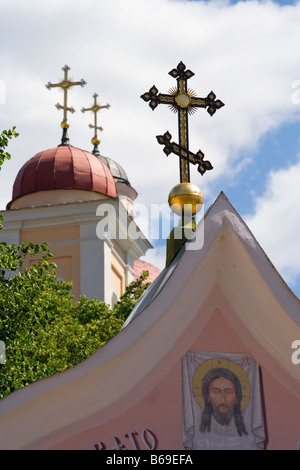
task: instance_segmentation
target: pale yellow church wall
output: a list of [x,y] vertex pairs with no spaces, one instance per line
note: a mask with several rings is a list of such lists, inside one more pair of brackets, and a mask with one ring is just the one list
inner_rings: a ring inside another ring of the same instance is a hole
[[34,241],[35,243],[50,242],[77,240],[80,235],[80,226],[68,226],[70,227],[51,228],[43,229],[27,230],[21,232],[20,237],[21,242],[27,242]]
[[59,205],[63,200],[65,204],[81,201],[89,201],[102,199],[106,199],[108,197],[93,191],[71,189],[54,189],[56,190],[40,191],[25,195],[13,201],[10,208],[13,209],[18,209],[36,207],[40,207],[54,205]]
[[113,291],[117,294],[118,298],[124,293],[125,289],[125,279],[126,277],[124,268],[119,260],[112,253],[111,258],[111,283],[112,293]]
[[112,264],[112,280],[111,284],[112,288],[112,292],[113,292],[116,294],[118,299],[120,299],[120,298],[123,293],[123,279],[121,273],[115,269],[115,268]]
[[[52,228],[29,231],[22,231],[20,235],[20,242],[27,242],[42,243],[47,240],[49,250],[54,257],[52,260],[57,266],[57,276],[65,281],[72,281],[73,285],[72,292],[76,301],[80,296],[80,247],[79,242],[80,230],[80,226],[72,226],[74,227]],[[29,258],[27,258],[24,264],[24,268],[25,268],[34,263],[40,256]]]
[[112,239],[111,242],[116,253],[119,258],[122,262],[126,264],[127,262],[127,256],[123,249],[115,242],[117,241]]
[[[54,446],[47,446],[47,439],[42,439],[37,443],[42,448],[63,449],[92,449],[102,447],[110,451],[116,443],[115,438],[129,450],[132,450],[132,436],[138,449],[145,450],[145,444],[141,438],[149,435],[154,436],[157,450],[183,450],[182,439],[182,385],[181,358],[189,351],[203,351],[221,353],[241,353],[250,354],[260,364],[262,393],[266,434],[266,450],[295,450],[299,439],[299,398],[288,389],[288,381],[284,384],[284,373],[278,364],[276,376],[269,371],[268,362],[273,360],[259,343],[252,337],[223,296],[220,290],[216,287],[196,316],[155,369],[145,377],[142,382],[121,397],[119,402],[113,404],[91,416],[87,416],[76,424],[77,432],[74,432],[72,437],[64,440]],[[169,370],[162,380],[157,380],[163,370]],[[203,329],[203,318],[210,318]],[[127,402],[134,403],[131,407],[126,406]],[[196,331],[200,332],[195,340]],[[141,395],[140,390],[147,391]],[[173,364],[171,370],[168,364]],[[125,410],[119,413],[115,410]],[[221,307],[215,307],[216,303]]]

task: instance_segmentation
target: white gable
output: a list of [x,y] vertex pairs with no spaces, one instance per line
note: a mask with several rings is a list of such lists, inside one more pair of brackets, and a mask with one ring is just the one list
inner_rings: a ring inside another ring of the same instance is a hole
[[[80,431],[89,415],[89,426],[114,418],[142,398],[150,387],[158,385],[205,329],[216,309],[220,309],[227,322],[250,351],[255,351],[255,358],[294,395],[300,399],[300,380],[299,367],[291,361],[291,344],[296,339],[300,339],[300,316],[299,301],[285,284],[243,221],[222,192],[206,214],[204,221],[204,246],[199,250],[192,249],[192,241],[186,244],[168,268],[161,273],[141,300],[119,334],[87,360],[72,369],[40,381],[12,394],[1,401],[0,427],[2,431],[0,437],[0,448],[44,447],[46,442],[50,447]],[[192,327],[197,317],[197,329]]]

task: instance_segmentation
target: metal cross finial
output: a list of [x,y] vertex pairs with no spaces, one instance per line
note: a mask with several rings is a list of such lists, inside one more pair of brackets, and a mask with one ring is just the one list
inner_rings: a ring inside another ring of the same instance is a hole
[[204,154],[199,150],[196,155],[189,152],[188,131],[188,114],[195,113],[197,108],[206,108],[208,113],[212,116],[216,111],[224,105],[221,100],[216,100],[216,95],[211,91],[206,98],[201,98],[197,97],[194,91],[187,87],[187,80],[195,74],[190,70],[186,70],[186,66],[181,61],[177,67],[168,73],[177,80],[177,87],[172,88],[168,94],[159,93],[155,85],[147,92],[140,96],[144,101],[149,102],[149,105],[153,111],[159,104],[168,104],[171,110],[178,113],[179,145],[171,142],[171,133],[166,133],[162,136],[157,136],[158,143],[166,146],[164,150],[167,155],[172,152],[180,156],[180,182],[190,182],[189,163],[198,164],[198,171],[203,175],[205,171],[213,168],[210,162],[203,160]]
[[104,129],[102,127],[97,125],[97,113],[102,109],[109,109],[110,105],[108,104],[100,106],[97,102],[97,99],[99,95],[95,92],[93,96],[94,100],[94,103],[92,107],[88,108],[82,108],[81,110],[83,113],[87,111],[92,111],[94,114],[94,125],[90,124],[89,123],[89,128],[94,129],[94,136],[91,141],[94,146],[94,148],[93,153],[98,155],[99,154],[98,147],[100,140],[98,137],[97,130],[103,131],[102,130]]
[[61,124],[63,131],[62,145],[68,145],[67,131],[69,124],[67,118],[67,112],[75,113],[75,109],[72,107],[68,107],[68,90],[73,86],[79,85],[83,87],[87,83],[83,79],[79,81],[72,82],[68,77],[68,72],[71,68],[66,64],[62,69],[64,72],[64,77],[59,83],[53,84],[49,82],[46,84],[46,88],[50,89],[56,87],[63,89],[64,93],[64,104],[56,104],[57,109],[61,109],[64,111],[63,120]]

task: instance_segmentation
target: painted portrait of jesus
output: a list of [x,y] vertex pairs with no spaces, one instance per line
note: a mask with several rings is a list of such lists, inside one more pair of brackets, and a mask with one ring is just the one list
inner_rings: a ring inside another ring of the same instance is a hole
[[248,434],[245,427],[241,411],[242,391],[241,383],[236,375],[228,369],[222,368],[215,368],[209,370],[202,380],[202,393],[205,405],[202,415],[200,429],[201,432],[209,432],[211,428],[211,420],[213,419],[222,426],[228,426],[233,418],[237,432],[241,436],[244,434]]
[[183,426],[184,447],[188,449],[215,450],[253,450],[263,449],[265,439],[258,366],[250,355],[234,354],[202,353],[193,351],[186,354],[183,360]]

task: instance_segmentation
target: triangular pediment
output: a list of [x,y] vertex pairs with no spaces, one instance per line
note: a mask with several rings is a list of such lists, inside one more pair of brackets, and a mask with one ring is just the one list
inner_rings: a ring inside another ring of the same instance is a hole
[[141,400],[149,390],[157,386],[196,342],[219,311],[232,333],[267,371],[299,398],[300,381],[299,367],[291,362],[291,343],[300,337],[299,301],[286,285],[244,222],[222,192],[209,210],[198,228],[204,235],[204,244],[196,250],[195,241],[187,242],[175,259],[157,278],[136,307],[119,334],[87,360],[72,369],[40,381],[3,399],[0,421],[8,432],[1,436],[1,448],[29,448],[34,443],[42,448],[45,444],[54,446],[58,439],[57,430],[61,430],[60,438],[68,439],[75,428],[79,431],[89,416],[89,426],[115,418]]

